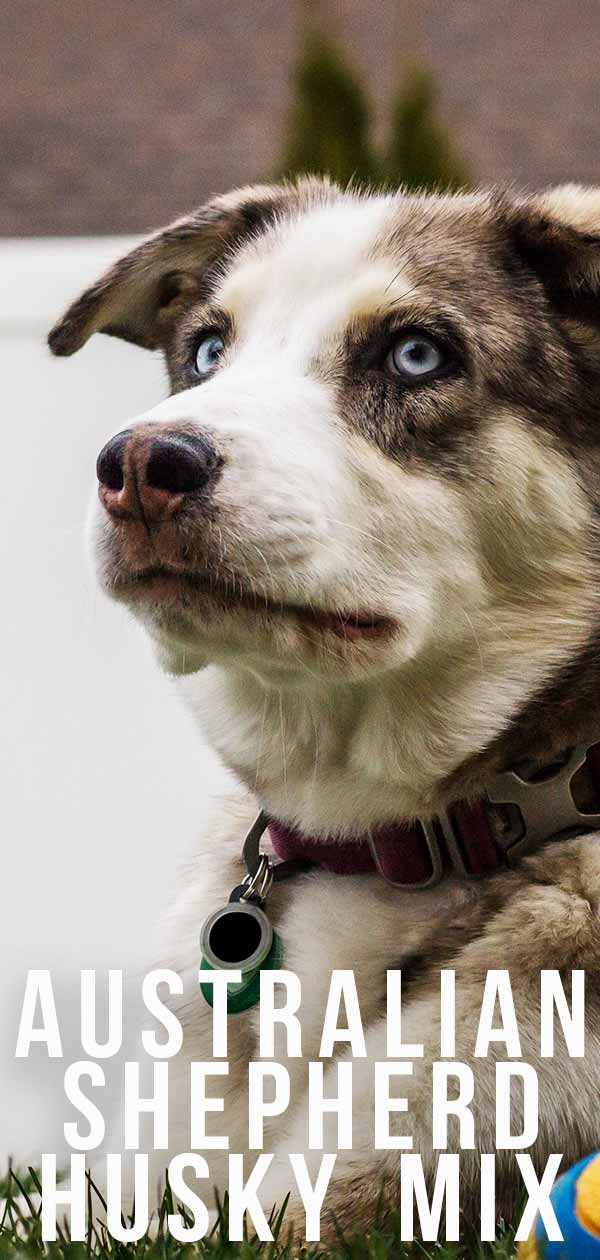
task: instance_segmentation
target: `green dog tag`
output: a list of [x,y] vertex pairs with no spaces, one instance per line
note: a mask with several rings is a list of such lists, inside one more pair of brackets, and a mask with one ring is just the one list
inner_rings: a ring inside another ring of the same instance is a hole
[[[227,1013],[238,1013],[258,1004],[260,999],[260,974],[262,970],[280,969],[282,962],[282,949],[281,942],[276,933],[272,932],[271,947],[264,961],[250,972],[245,974],[242,964],[232,962],[227,965],[232,968],[240,966],[243,972],[242,981],[239,985],[228,984],[227,1001]],[[213,1006],[213,986],[204,984],[200,981],[200,990],[208,1005]],[[205,956],[201,958],[201,971],[210,971],[215,970]]]
[[[260,1002],[260,973],[262,969],[276,969],[281,965],[282,953],[281,942],[274,932],[267,916],[259,905],[237,898],[210,915],[203,926],[200,939],[201,957],[201,971],[241,970],[241,982],[228,985],[227,1009],[230,1014],[244,1010]],[[213,986],[200,983],[201,992],[208,1003],[213,1005]],[[236,897],[239,889],[235,889],[232,896]]]

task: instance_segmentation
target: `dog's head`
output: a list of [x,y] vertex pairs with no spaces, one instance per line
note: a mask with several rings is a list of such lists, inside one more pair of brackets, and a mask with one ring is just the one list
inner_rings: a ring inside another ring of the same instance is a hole
[[56,354],[71,354],[98,330],[165,352],[172,395],[111,440],[99,457],[96,553],[102,584],[142,618],[173,668],[196,668],[206,660],[239,659],[284,683],[310,675],[357,678],[410,668],[425,688],[439,671],[488,669],[518,685],[525,645],[536,685],[588,631],[593,614],[596,561],[593,532],[598,495],[600,365],[600,196],[573,188],[531,200],[482,193],[451,196],[371,195],[342,191],[323,181],[305,181],[296,186],[253,188],[219,199],[144,242],[79,299],[52,332],[49,343]]

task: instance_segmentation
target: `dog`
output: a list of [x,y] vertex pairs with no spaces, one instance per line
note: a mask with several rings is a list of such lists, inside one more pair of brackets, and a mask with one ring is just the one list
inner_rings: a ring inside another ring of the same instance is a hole
[[[474,1059],[474,1024],[487,969],[508,968],[525,1049],[542,1082],[536,1161],[560,1150],[567,1164],[600,1144],[597,1085],[600,1068],[600,846],[592,821],[598,808],[591,757],[578,761],[578,814],[592,820],[524,847],[481,858],[479,803],[500,776],[531,785],[549,780],[574,748],[592,748],[600,736],[596,699],[600,676],[600,192],[571,185],[534,195],[487,191],[432,195],[346,190],[310,177],[293,184],[249,187],[216,199],[141,243],[75,302],[49,336],[54,354],[70,355],[98,331],[165,354],[171,395],[111,439],[99,456],[93,547],[100,585],[142,623],[210,743],[239,784],[208,826],[168,922],[167,964],[186,977],[186,993],[176,1005],[186,1031],[173,1094],[170,1150],[150,1153],[156,1181],[171,1154],[187,1149],[185,1081],[190,1060],[211,1058],[211,1012],[197,995],[198,935],[202,923],[244,877],[241,840],[260,806],[280,856],[310,858],[311,866],[272,889],[268,910],[285,949],[284,965],[303,980],[303,1060],[288,1060],[297,1111],[266,1130],[274,1153],[303,1151],[314,1174],[321,1156],[306,1149],[305,1060],[318,1058],[321,1020],[332,968],[354,969],[369,1057],[356,1063],[354,1149],[340,1151],[325,1202],[340,1224],[368,1228],[380,1190],[380,1211],[397,1204],[399,1152],[373,1149],[371,1062],[386,1056],[383,1010],[386,970],[403,969],[403,1036],[427,1048],[403,1086],[427,1177],[434,1173],[429,1094],[433,1034],[439,1027],[439,971],[451,967],[456,973],[457,1057],[475,1069],[476,1150],[463,1152],[465,1185],[475,1197],[478,1155],[494,1149],[493,1058]],[[534,1033],[540,969],[587,972],[586,1057],[541,1058]],[[222,1127],[233,1151],[247,1148],[246,1067],[257,1054],[257,1007],[236,1016]],[[291,1191],[287,1220],[302,1233],[304,1215],[286,1163],[274,1160],[260,1195],[280,1204]],[[499,1151],[498,1213],[514,1208],[514,1151]],[[486,844],[513,823],[487,813]],[[214,1151],[210,1171],[223,1183],[226,1153]],[[325,1072],[326,1092],[335,1093],[336,1058]],[[461,853],[455,801],[463,812]]]

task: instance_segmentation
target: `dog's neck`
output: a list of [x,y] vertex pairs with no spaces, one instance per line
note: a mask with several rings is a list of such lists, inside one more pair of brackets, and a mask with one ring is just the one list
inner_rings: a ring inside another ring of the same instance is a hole
[[518,672],[502,686],[465,668],[463,678],[440,676],[434,689],[415,670],[408,686],[406,676],[389,675],[361,684],[274,685],[244,668],[211,666],[182,685],[211,745],[271,814],[309,835],[359,835],[372,828],[400,818],[430,818],[455,799],[480,796],[492,775],[525,759],[542,762],[580,739],[597,740],[600,723],[590,699],[600,685],[599,654],[593,642],[547,686],[535,689],[525,704],[518,704],[525,688]]

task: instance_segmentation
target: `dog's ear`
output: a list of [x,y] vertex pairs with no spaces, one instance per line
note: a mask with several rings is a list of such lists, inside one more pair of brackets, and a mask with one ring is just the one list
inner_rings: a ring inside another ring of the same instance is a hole
[[519,257],[539,278],[552,305],[562,314],[572,318],[600,324],[600,190],[582,188],[576,185],[564,185],[515,205],[509,216],[511,242]]
[[70,355],[83,346],[95,331],[120,337],[149,349],[160,348],[173,319],[183,307],[200,295],[203,277],[210,265],[224,255],[227,250],[259,230],[283,211],[293,195],[293,189],[281,186],[252,186],[214,199],[189,216],[181,219],[147,239],[117,262],[112,268],[74,302],[50,332],[48,340],[51,351],[57,355]]

